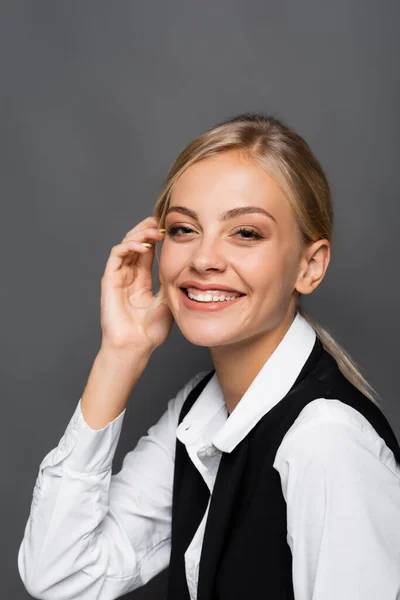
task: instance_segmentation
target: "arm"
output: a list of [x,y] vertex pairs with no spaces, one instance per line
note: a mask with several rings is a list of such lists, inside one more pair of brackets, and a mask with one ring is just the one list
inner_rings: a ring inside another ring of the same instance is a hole
[[327,403],[325,415],[305,422],[283,441],[274,464],[281,476],[282,488],[287,504],[288,539],[293,558],[293,581],[296,600],[396,600],[400,591],[400,465],[396,465],[393,454],[364,417],[355,410],[343,408],[343,403],[319,398],[318,403]]
[[176,429],[180,410],[187,395],[205,373],[200,372],[180,389],[175,398],[169,400],[166,410],[159,420],[125,457],[119,474],[111,475],[112,462],[121,430],[125,410],[101,429],[93,429],[86,422],[82,413],[80,400],[60,442],[42,461],[34,490],[31,509],[18,555],[18,569],[27,591],[37,598],[60,600],[79,598],[83,600],[110,600],[141,586],[168,566],[170,553],[170,526]]

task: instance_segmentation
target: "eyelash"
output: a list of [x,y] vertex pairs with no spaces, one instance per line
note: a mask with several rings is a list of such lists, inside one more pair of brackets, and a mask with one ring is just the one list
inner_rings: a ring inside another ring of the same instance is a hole
[[[253,237],[246,238],[242,238],[242,239],[251,241],[263,238],[263,236],[253,229],[249,229],[241,227],[235,233],[251,233]],[[183,229],[189,230],[189,232],[192,231],[189,227],[183,226],[172,226],[167,229],[167,234],[171,237],[180,237],[177,233],[178,230]],[[185,234],[180,234],[181,236]]]

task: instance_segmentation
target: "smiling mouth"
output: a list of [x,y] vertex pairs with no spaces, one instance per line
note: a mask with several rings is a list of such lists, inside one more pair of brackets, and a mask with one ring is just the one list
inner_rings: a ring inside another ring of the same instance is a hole
[[[190,298],[188,294],[187,288],[183,287],[179,288],[186,296],[186,297],[195,302],[203,303],[204,304],[221,303],[225,303],[232,302],[237,299],[246,295],[246,294],[234,292],[235,296],[232,300],[215,300],[217,301],[211,300],[197,300],[193,298]],[[227,297],[229,297],[229,292],[222,290],[221,291],[221,295],[223,295]],[[199,294],[201,294],[205,295],[205,291],[199,290]]]

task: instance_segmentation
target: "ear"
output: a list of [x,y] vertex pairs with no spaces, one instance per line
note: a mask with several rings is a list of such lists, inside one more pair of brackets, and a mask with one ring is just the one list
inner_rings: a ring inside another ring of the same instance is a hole
[[307,246],[303,249],[299,264],[299,273],[296,281],[295,288],[300,294],[309,294],[313,292],[316,287],[320,284],[324,277],[330,261],[330,242],[326,239],[321,239]]

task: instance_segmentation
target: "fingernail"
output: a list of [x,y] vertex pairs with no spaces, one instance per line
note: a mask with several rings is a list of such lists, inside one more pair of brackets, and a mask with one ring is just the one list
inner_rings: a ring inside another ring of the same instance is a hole
[[148,243],[144,243],[146,242],[142,243],[142,245],[148,248],[152,248],[152,244]]
[[163,233],[166,232],[166,229],[163,228],[161,229],[158,230]]

